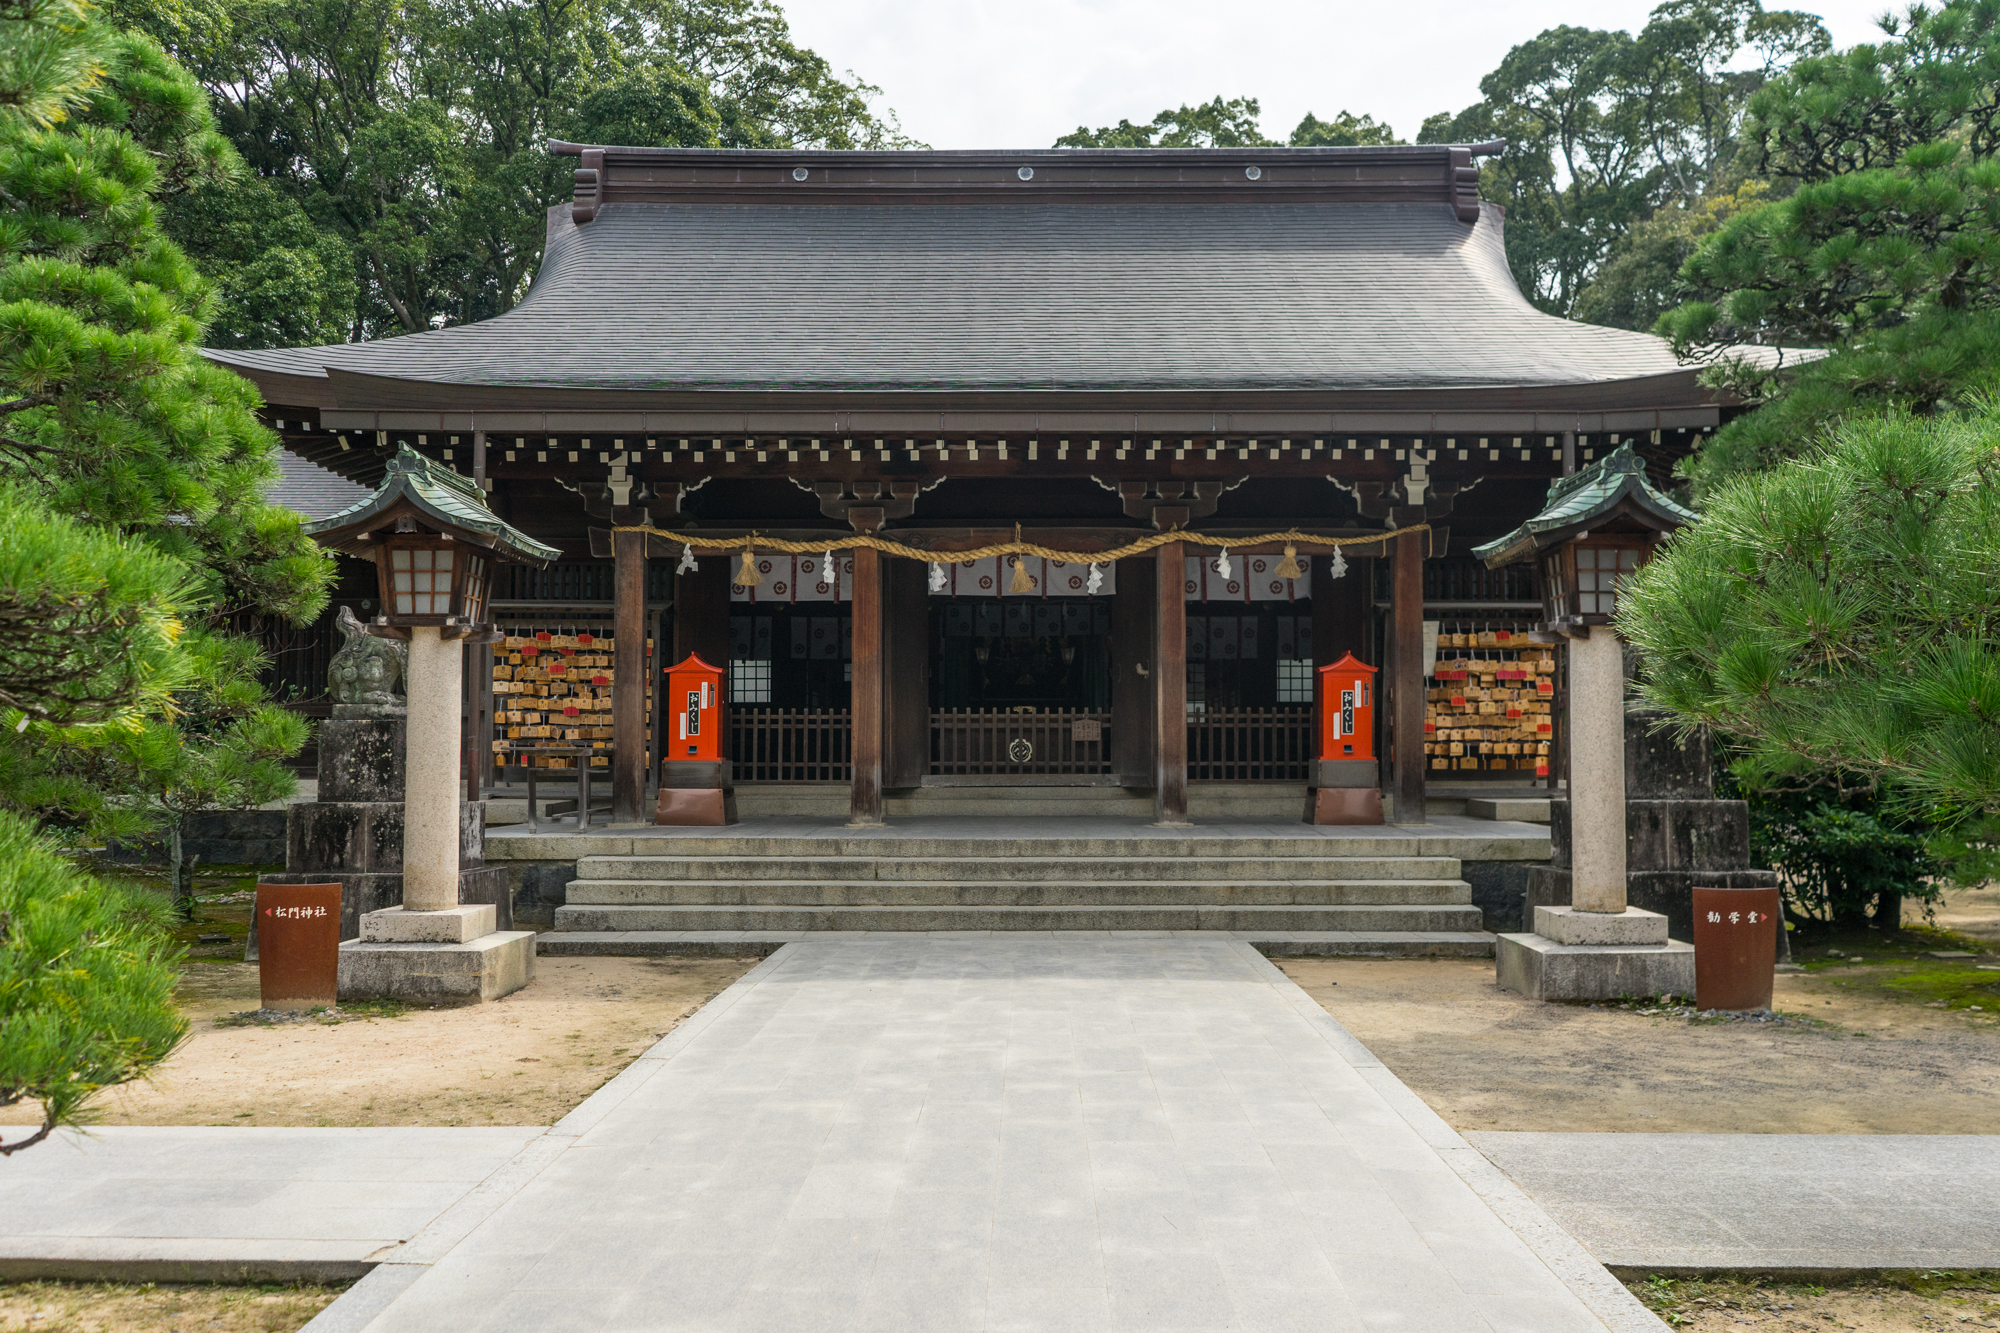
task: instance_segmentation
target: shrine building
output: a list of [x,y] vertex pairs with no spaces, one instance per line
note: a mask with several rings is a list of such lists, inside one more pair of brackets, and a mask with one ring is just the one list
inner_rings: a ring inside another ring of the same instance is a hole
[[[482,788],[587,762],[609,781],[618,820],[649,820],[672,727],[651,715],[662,673],[692,655],[724,669],[723,749],[744,811],[814,809],[879,823],[897,794],[952,787],[965,813],[1052,808],[1115,787],[1166,824],[1204,818],[1204,791],[1249,792],[1296,820],[1315,777],[1315,670],[1350,655],[1380,672],[1373,727],[1391,822],[1421,822],[1430,787],[1549,786],[1562,777],[1559,654],[1526,638],[1542,607],[1532,565],[1489,570],[1469,553],[1540,511],[1552,481],[1629,444],[1658,484],[1732,409],[1657,337],[1552,318],[1523,299],[1504,258],[1502,209],[1479,200],[1477,160],[1502,146],[830,153],[553,145],[577,163],[574,201],[549,210],[543,264],[516,308],[475,324],[354,344],[206,354],[255,382],[287,451],[369,489],[404,448],[474,478],[498,518],[563,554],[549,569],[496,569],[488,613],[507,638],[468,646],[468,765]],[[1017,540],[1088,557],[1153,533],[1190,533],[1125,560],[963,559],[960,553]],[[925,558],[814,546],[858,533],[888,538]],[[1280,532],[1322,539],[1286,561]]]

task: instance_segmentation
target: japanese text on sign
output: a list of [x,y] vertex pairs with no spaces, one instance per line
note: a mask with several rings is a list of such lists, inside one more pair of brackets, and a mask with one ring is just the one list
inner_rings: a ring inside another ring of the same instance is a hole
[[264,908],[265,916],[283,919],[303,919],[322,918],[330,915],[324,906],[301,906],[291,907],[279,906]]
[[[1732,911],[1727,914],[1728,924],[1756,924],[1769,918],[1765,915],[1755,911],[1745,912]],[[1707,913],[1707,921],[1712,924],[1721,924],[1724,920],[1724,914],[1718,911],[1711,911]]]

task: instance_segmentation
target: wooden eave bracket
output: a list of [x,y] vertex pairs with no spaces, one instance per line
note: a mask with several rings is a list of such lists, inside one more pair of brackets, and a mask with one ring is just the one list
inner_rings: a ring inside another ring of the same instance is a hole
[[811,482],[811,488],[825,517],[849,523],[855,532],[876,533],[887,522],[907,519],[914,514],[917,499],[925,487],[917,480],[859,480],[853,481],[824,480]]
[[1245,483],[1247,476],[1217,481],[1185,481],[1177,479],[1143,480],[1119,480],[1115,486],[1125,516],[1148,521],[1157,529],[1164,529],[1213,515],[1217,510],[1222,495]]

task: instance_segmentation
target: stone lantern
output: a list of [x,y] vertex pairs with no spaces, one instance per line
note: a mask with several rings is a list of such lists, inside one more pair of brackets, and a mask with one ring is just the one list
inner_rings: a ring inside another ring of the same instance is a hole
[[471,480],[404,447],[390,462],[382,486],[369,499],[303,527],[321,545],[377,564],[382,614],[366,626],[371,636],[406,641],[407,727],[401,906],[363,914],[359,939],[341,945],[340,994],[428,998],[457,993],[493,998],[524,985],[532,971],[532,932],[495,931],[496,909],[491,903],[460,903],[460,783],[463,647],[496,637],[484,614],[494,565],[511,562],[544,567],[560,554],[496,518]]
[[1552,484],[1545,509],[1513,532],[1473,551],[1492,569],[1532,558],[1539,568],[1545,619],[1534,637],[1567,645],[1568,820],[1555,834],[1567,840],[1570,904],[1534,906],[1531,934],[1502,934],[1496,948],[1500,986],[1543,999],[1580,1000],[1693,991],[1692,945],[1669,939],[1667,916],[1628,905],[1627,769],[1624,646],[1611,624],[1622,585],[1650,558],[1659,539],[1699,517],[1659,492],[1646,479],[1644,462],[1627,444],[1585,469]]

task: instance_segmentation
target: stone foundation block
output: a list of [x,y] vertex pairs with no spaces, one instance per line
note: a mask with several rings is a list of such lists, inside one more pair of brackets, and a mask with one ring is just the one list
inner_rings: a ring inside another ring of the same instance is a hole
[[1620,946],[1629,945],[1662,945],[1668,943],[1668,920],[1663,914],[1632,908],[1619,913],[1588,912],[1565,906],[1537,906],[1534,912],[1534,933],[1560,944]]
[[1466,817],[1490,820],[1548,824],[1551,820],[1550,801],[1545,798],[1469,798],[1465,804]]
[[453,944],[350,941],[339,946],[338,991],[340,999],[397,999],[419,1001],[496,999],[528,985],[534,972],[535,938],[532,932],[493,932],[465,943]]
[[293,803],[287,807],[286,864],[289,871],[341,874],[376,874],[401,875],[404,807],[400,803],[316,801]]
[[654,824],[668,826],[725,826],[738,822],[734,792],[718,788],[696,789],[663,785],[658,792]]
[[[1698,885],[1706,887],[1772,887],[1778,883],[1775,872],[1759,870],[1709,871],[1647,871],[1632,869],[1627,874],[1627,900],[1629,905],[1665,915],[1668,921],[1670,937],[1690,939],[1693,931],[1692,888]],[[1571,904],[1572,897],[1569,871],[1544,864],[1529,868],[1525,899],[1528,922],[1536,907]],[[1784,935],[1780,932],[1781,961],[1786,961]]]
[[1385,823],[1382,794],[1377,787],[1323,787],[1315,790],[1309,822],[1316,825],[1381,825]]
[[493,904],[470,904],[438,911],[411,912],[400,906],[367,914],[361,920],[360,941],[371,943],[466,943],[496,931],[496,910]]
[[339,803],[385,802],[400,806],[404,796],[405,777],[406,719],[397,716],[356,718],[334,717],[321,722],[318,735],[318,801]]
[[1694,953],[1692,945],[1677,941],[1651,946],[1564,945],[1535,934],[1501,934],[1496,939],[1497,981],[1500,987],[1542,1001],[1596,1001],[1667,994],[1692,996],[1694,987]]

